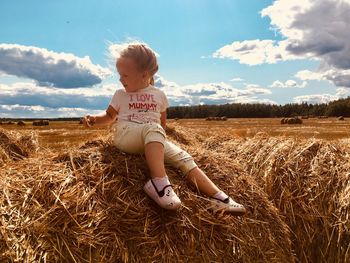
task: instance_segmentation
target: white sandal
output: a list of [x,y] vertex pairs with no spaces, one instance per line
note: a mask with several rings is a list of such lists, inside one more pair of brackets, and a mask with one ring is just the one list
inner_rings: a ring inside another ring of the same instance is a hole
[[233,213],[231,214],[238,215],[244,215],[246,212],[246,210],[244,206],[234,201],[232,198],[228,197],[226,199],[222,200],[212,197],[208,200],[210,200],[210,206],[207,208],[214,211],[215,212],[223,211]]
[[150,197],[160,206],[165,209],[174,210],[178,209],[181,205],[181,201],[174,191],[171,185],[169,184],[165,186],[164,187],[161,191],[158,191],[155,184],[153,182],[151,178],[145,185],[143,189],[147,194]]

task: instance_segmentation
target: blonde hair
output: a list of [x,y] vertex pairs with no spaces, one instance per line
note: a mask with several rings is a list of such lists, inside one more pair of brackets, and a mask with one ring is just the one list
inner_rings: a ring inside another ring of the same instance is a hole
[[134,60],[139,67],[140,71],[148,71],[151,76],[151,80],[150,84],[154,86],[154,76],[155,74],[158,70],[158,65],[156,56],[154,52],[148,47],[144,44],[140,44],[136,43],[138,44],[130,44],[120,52],[120,56],[118,57],[130,58]]

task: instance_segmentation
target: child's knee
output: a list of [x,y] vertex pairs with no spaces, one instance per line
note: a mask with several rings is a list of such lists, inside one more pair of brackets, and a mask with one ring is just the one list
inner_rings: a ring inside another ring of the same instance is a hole
[[144,143],[145,145],[151,142],[158,142],[164,145],[165,144],[166,134],[164,130],[160,124],[154,123],[147,123],[143,128],[142,132],[142,136],[144,139]]
[[172,156],[170,160],[168,159],[169,162],[172,163],[173,166],[181,170],[184,175],[187,175],[190,171],[198,166],[195,162],[192,156],[185,151],[183,150]]

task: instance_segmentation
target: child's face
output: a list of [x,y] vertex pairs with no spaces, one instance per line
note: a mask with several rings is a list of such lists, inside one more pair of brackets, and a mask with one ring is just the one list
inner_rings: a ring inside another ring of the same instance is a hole
[[148,74],[145,70],[144,72],[140,71],[135,62],[135,61],[129,58],[124,58],[122,57],[117,60],[116,67],[118,72],[120,76],[120,81],[127,92],[133,92],[146,87],[149,85],[149,79]]

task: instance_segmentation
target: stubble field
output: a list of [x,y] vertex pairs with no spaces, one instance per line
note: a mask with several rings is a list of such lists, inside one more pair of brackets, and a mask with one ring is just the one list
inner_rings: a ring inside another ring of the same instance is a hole
[[[280,124],[280,118],[238,118],[225,121],[207,121],[203,119],[181,119],[177,120],[169,119],[168,124],[174,126],[189,128],[199,135],[208,136],[219,134],[229,134],[234,137],[249,138],[260,132],[264,132],[269,136],[284,136],[303,139],[315,138],[319,139],[323,139],[331,141],[341,139],[350,139],[350,120],[340,121],[336,118],[318,119],[316,118],[304,119],[302,125],[296,124],[292,125],[284,124]],[[96,138],[96,136],[105,136],[111,133],[111,129],[107,126],[96,126],[92,128],[86,128],[77,122],[67,122],[59,121],[57,122],[51,122],[49,126],[32,126],[30,122],[26,122],[27,126],[8,125],[4,124],[1,127],[7,130],[22,131],[36,131],[39,137],[40,146],[45,148],[58,149],[69,147],[74,147],[87,140]]]

